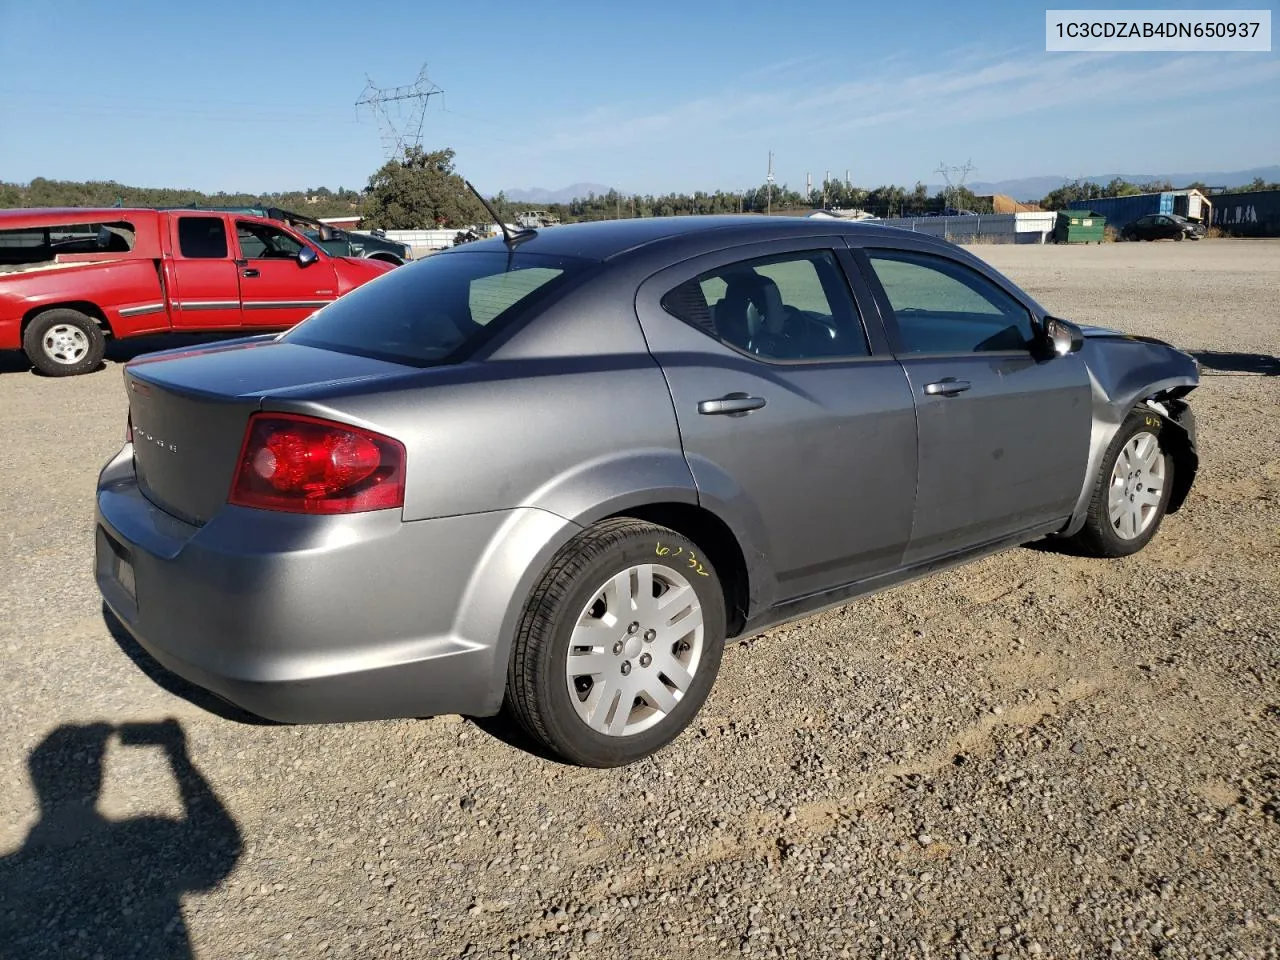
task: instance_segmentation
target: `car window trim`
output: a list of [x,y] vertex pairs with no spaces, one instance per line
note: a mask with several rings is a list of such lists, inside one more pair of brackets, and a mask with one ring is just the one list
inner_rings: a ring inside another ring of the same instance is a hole
[[873,241],[850,246],[850,252],[879,307],[888,334],[893,355],[901,361],[924,356],[943,357],[997,356],[1001,355],[1034,356],[1034,350],[1029,344],[1025,349],[992,351],[931,351],[927,354],[908,351],[905,347],[896,313],[870,261],[869,252],[881,251],[941,259],[970,271],[993,285],[1025,311],[1034,336],[1042,325],[1037,312],[1004,284],[961,259],[948,256],[945,252]]
[[[847,250],[840,235],[813,235],[802,237],[757,241],[702,253],[664,267],[642,280],[637,289],[636,304],[638,310],[642,300],[652,299],[652,308],[699,332],[711,342],[751,361],[773,367],[836,365],[892,360],[887,338],[873,336],[879,317],[873,323],[864,309],[865,299],[859,297],[845,258]],[[864,337],[869,353],[865,355],[787,359],[764,357],[741,349],[700,327],[666,310],[661,302],[669,292],[682,284],[723,267],[742,262],[805,253],[829,253],[844,283],[844,290]]]
[[[353,346],[315,340],[308,345],[337,352],[385,360],[409,367],[422,369],[485,361],[528,324],[536,321],[544,313],[601,272],[605,266],[602,262],[574,255],[538,253],[523,254],[547,261],[571,261],[579,266],[573,276],[555,278],[539,287],[495,317],[470,339],[465,341],[441,358],[423,359],[372,351],[360,345]],[[433,256],[502,256],[492,250],[455,249]],[[284,339],[297,334],[305,337],[305,320],[281,335]],[[412,269],[413,264],[408,264],[398,270]],[[331,308],[326,306],[316,313]]]
[[252,258],[246,256],[240,243],[239,232],[239,226],[242,222],[248,225],[275,229],[303,245],[303,248],[310,248],[323,258],[326,254],[318,245],[311,242],[309,238],[280,224],[274,223],[263,223],[240,216],[233,216],[231,220],[232,233],[235,239],[236,261],[263,260],[274,260],[283,261],[289,258]]

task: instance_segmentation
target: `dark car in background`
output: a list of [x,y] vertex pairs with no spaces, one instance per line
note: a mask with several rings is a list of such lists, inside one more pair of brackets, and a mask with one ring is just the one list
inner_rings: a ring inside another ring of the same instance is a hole
[[1205,236],[1206,230],[1203,224],[1172,213],[1161,213],[1142,217],[1124,226],[1121,232],[1122,239],[1130,241],[1169,239],[1180,241],[1184,239],[1199,240]]
[[125,369],[131,438],[100,474],[97,496],[97,583],[110,610],[163,666],[253,712],[288,723],[509,712],[536,738],[568,761],[604,767],[638,760],[672,740],[696,716],[715,679],[725,642],[958,563],[1048,535],[1066,537],[1093,554],[1114,558],[1138,552],[1186,497],[1196,470],[1194,417],[1184,398],[1199,382],[1195,359],[1157,340],[1074,326],[1053,316],[982,260],[947,242],[892,228],[809,218],[682,217],[587,223],[474,242],[385,273],[284,334],[135,359]]

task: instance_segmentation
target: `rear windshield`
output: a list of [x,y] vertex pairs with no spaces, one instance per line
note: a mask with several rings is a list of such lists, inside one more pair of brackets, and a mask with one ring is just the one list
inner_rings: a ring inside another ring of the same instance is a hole
[[557,291],[588,270],[594,262],[574,258],[495,251],[470,251],[433,256],[398,268],[340,298],[283,336],[289,342],[417,365],[429,365],[457,359],[474,349],[491,333],[535,305],[546,302]]

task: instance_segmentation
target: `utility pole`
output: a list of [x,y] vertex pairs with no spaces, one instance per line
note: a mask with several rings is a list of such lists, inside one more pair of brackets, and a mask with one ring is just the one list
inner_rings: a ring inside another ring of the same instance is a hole
[[767,215],[771,215],[772,186],[774,182],[773,167],[773,152],[769,150],[768,157],[768,170],[766,179],[767,183]]

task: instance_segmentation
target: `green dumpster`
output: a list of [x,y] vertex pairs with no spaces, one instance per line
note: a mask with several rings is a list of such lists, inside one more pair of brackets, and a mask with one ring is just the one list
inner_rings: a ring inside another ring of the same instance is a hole
[[1055,243],[1102,243],[1105,239],[1105,217],[1092,211],[1071,209],[1058,211],[1053,238]]

